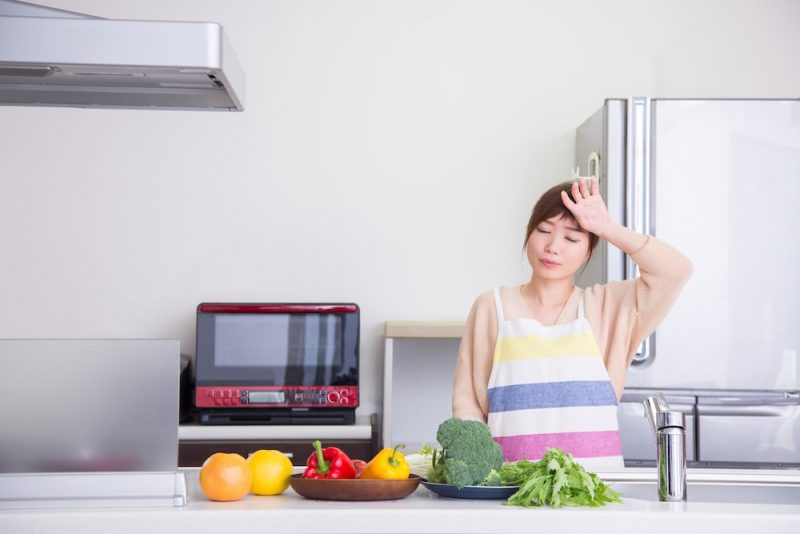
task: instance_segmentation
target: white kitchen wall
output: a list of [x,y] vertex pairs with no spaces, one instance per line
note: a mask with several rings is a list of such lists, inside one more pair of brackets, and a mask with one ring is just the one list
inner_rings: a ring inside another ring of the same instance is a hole
[[245,113],[165,112],[0,107],[0,337],[178,337],[184,353],[194,354],[194,309],[200,301],[352,301],[362,305],[362,414],[378,411],[381,403],[382,331],[385,320],[463,320],[476,294],[495,285],[521,282],[528,274],[520,249],[530,207],[544,187],[569,177],[574,148],[574,129],[609,97],[800,97],[800,70],[796,68],[800,3],[792,0],[447,1],[51,0],[38,3],[113,18],[214,21],[223,23],[246,73]]

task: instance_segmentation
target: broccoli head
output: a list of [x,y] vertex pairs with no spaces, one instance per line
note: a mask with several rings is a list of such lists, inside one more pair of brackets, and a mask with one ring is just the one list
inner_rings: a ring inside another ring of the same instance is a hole
[[438,470],[444,481],[460,488],[470,485],[478,485],[485,481],[490,473],[494,470],[499,470],[503,462],[503,455],[501,447],[493,439],[489,428],[484,422],[451,418],[440,424],[437,433],[437,440],[442,448],[441,453],[435,461],[434,471]]

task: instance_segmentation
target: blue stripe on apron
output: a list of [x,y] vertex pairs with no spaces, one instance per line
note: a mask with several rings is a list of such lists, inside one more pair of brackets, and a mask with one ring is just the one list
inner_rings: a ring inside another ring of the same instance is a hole
[[573,381],[523,384],[503,386],[491,388],[488,392],[490,411],[495,412],[530,409],[587,406],[602,406],[617,405],[617,400],[613,388],[608,380],[596,381]]

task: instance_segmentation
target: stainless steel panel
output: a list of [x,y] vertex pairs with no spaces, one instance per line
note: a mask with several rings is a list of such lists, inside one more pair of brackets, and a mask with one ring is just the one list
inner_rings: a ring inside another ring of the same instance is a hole
[[[687,487],[687,501],[692,502],[722,503],[765,504],[773,505],[777,504],[796,505],[800,500],[800,485],[756,484],[696,483],[690,482]],[[632,498],[654,501],[658,501],[658,492],[655,482],[625,482],[613,482],[612,487],[620,493],[623,499]]]
[[[625,225],[641,234],[652,235],[651,206],[651,106],[650,99],[645,97],[634,97],[628,100],[627,117],[627,139],[625,219]],[[647,367],[655,360],[655,334],[651,334],[639,345],[632,362],[632,367]],[[636,279],[639,275],[639,268],[630,257],[626,255],[625,272],[625,279]]]
[[701,399],[697,406],[699,439],[698,459],[702,462],[717,463],[760,463],[772,465],[781,465],[800,466],[800,406],[797,399],[779,399],[774,398],[746,399]]
[[[608,198],[607,181],[605,168],[606,158],[603,146],[605,134],[605,108],[601,108],[581,125],[576,132],[576,139],[575,166],[581,176],[587,176],[591,174],[595,167],[599,167],[596,174],[601,195],[604,198]],[[603,243],[599,243],[593,254],[591,260],[579,272],[576,280],[577,286],[584,287],[599,283],[608,278],[607,259],[607,248]]]
[[[612,99],[580,126],[576,133],[576,167],[580,167],[581,174],[585,174],[590,168],[591,155],[596,154],[599,158],[600,173],[598,177],[601,194],[605,200],[611,217],[617,221],[625,221],[626,120],[626,100]],[[584,287],[623,279],[625,259],[623,253],[616,247],[601,239],[591,259],[576,279],[577,286]]]
[[175,471],[177,467],[178,439],[179,342],[174,340],[0,340],[0,450],[0,473],[130,471]]

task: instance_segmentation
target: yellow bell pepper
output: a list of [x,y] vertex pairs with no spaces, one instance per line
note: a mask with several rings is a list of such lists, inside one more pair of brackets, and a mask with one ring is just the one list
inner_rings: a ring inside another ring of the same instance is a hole
[[398,448],[404,448],[403,443],[393,448],[385,448],[378,453],[366,466],[362,472],[360,478],[365,479],[407,479],[410,474],[410,467],[403,454],[398,451]]

